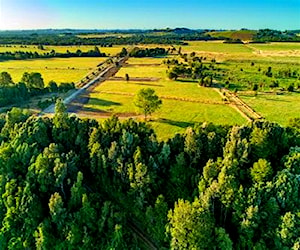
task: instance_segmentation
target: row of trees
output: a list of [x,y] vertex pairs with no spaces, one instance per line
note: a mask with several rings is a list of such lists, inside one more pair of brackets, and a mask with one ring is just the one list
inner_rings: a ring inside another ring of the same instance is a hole
[[101,52],[99,48],[96,45],[95,48],[86,52],[82,52],[81,50],[77,50],[75,53],[67,50],[66,53],[59,53],[54,50],[49,51],[51,52],[44,53],[32,52],[28,51],[4,52],[0,52],[0,61],[9,60],[22,60],[26,59],[47,58],[52,58],[56,57],[59,58],[80,57],[104,57],[108,56],[106,54]]
[[[269,122],[256,122],[243,126],[219,126],[207,123],[190,128],[182,135],[177,135],[165,142],[159,142],[154,132],[148,125],[131,120],[121,122],[115,117],[100,123],[89,119],[82,120],[74,116],[69,117],[63,104],[59,101],[56,106],[56,112],[53,118],[31,117],[25,112],[15,109],[0,117],[0,211],[0,248],[5,249],[37,248],[78,249],[147,249],[155,247],[162,249],[298,249],[300,245],[299,216],[300,132],[297,126],[285,128]],[[299,124],[295,121],[292,125]]]

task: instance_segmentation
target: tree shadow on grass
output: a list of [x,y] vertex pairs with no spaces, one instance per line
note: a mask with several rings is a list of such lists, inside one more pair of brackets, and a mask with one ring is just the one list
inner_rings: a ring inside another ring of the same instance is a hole
[[168,124],[174,126],[176,126],[182,128],[192,127],[196,124],[193,122],[178,121],[162,118],[161,118],[156,122]]
[[110,111],[98,109],[89,107],[85,107],[81,109],[82,112],[89,113],[100,113],[105,114],[103,113],[107,114],[105,113],[111,113]]
[[90,98],[89,101],[92,105],[107,107],[112,106],[121,106],[122,104],[118,102],[114,102],[109,100],[107,100],[96,98]]
[[196,80],[192,79],[178,79],[175,81],[180,82],[182,82],[187,83],[185,82],[190,83],[199,83],[199,81],[195,79]]

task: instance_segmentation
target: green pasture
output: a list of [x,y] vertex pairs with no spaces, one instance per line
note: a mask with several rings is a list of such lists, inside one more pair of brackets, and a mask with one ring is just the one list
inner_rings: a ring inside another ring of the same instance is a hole
[[152,58],[154,57],[148,58],[138,58],[130,57],[127,61],[128,64],[144,64],[148,65],[155,64],[162,64],[163,62],[166,58],[167,57],[158,57]]
[[268,120],[274,122],[276,122],[282,125],[288,125],[289,119],[293,118],[300,117],[300,93],[286,93],[281,95],[262,93],[260,93],[256,96],[247,95],[243,95],[243,93],[238,94],[241,98],[243,100],[255,110]]
[[188,41],[188,46],[182,46],[182,53],[188,53],[195,52],[199,56],[206,57],[208,60],[215,59],[218,61],[235,61],[233,62],[250,60],[259,61],[269,62],[292,63],[299,63],[300,53],[300,43],[278,43],[256,44],[227,44],[222,41]]
[[222,42],[224,41],[189,41],[187,46],[182,46],[182,52],[186,53],[195,52],[208,52],[227,53],[227,54],[234,53],[250,53],[253,51],[252,50],[243,44],[227,44]]
[[[160,110],[154,113],[151,118],[151,124],[156,131],[160,139],[166,139],[177,133],[184,132],[187,127],[192,126],[196,123],[209,122],[213,122],[217,124],[228,124],[232,125],[245,123],[247,121],[233,109],[227,105],[220,105],[197,103],[183,101],[163,99],[163,104]],[[108,114],[121,114],[125,117],[135,117],[141,120],[143,119],[143,115],[138,114],[133,103],[133,96],[103,93],[96,91],[98,92],[91,93],[89,103],[81,110],[87,114],[92,111],[91,115],[100,112],[100,116],[95,116],[94,118],[101,118],[101,114],[105,116],[102,119]],[[101,89],[100,86],[97,90]]]
[[[293,72],[297,72],[300,76],[300,69],[298,64],[292,63],[280,63],[272,61],[260,61],[251,60],[247,61],[235,61],[223,62],[217,66],[223,71],[225,75],[224,79],[219,82],[225,84],[223,83],[227,80],[232,84],[232,88],[243,89],[247,87],[251,89],[254,84],[258,84],[260,86],[260,90],[264,90],[268,91],[271,90],[270,85],[276,80],[279,84],[279,88],[287,88],[291,84],[300,85],[300,81],[297,76],[293,77],[287,77],[283,76],[279,77],[279,72],[287,71]],[[265,76],[269,67],[271,67],[272,77]],[[254,65],[251,65],[253,61]]]
[[[64,46],[43,46],[45,50],[38,49],[38,45],[1,45],[0,48],[0,52],[13,52],[17,51],[30,52],[37,52],[40,54],[47,53],[53,50],[54,50],[58,53],[65,53],[68,51],[72,52],[76,52],[77,50],[81,50],[82,52],[86,52],[90,50],[93,50],[95,46],[93,45],[84,45]],[[112,56],[118,53],[122,50],[123,47],[130,47],[128,46],[123,46],[103,47],[99,46],[97,47],[101,50],[100,51]]]
[[128,67],[122,67],[116,75],[118,77],[125,77],[126,73],[127,74],[130,76],[128,77],[148,77],[165,78],[167,77],[166,73],[166,69],[167,69],[164,65],[162,66],[135,66],[131,65]]
[[300,51],[300,43],[282,42],[281,43],[277,42],[278,43],[275,42],[271,43],[260,44],[260,43],[255,44],[251,44],[252,47],[259,50],[274,51],[281,51],[296,50]]
[[19,82],[24,72],[38,72],[42,74],[45,83],[47,84],[50,80],[54,80],[58,83],[63,82],[77,82],[100,63],[107,58],[55,58],[45,59],[23,60],[14,60],[2,62],[0,64],[0,72],[6,71],[10,73],[12,77],[14,82]]
[[[209,122],[213,122],[217,124],[244,124],[246,121],[242,116],[229,106],[222,103],[221,96],[212,88],[199,87],[197,82],[188,82],[172,81],[166,78],[166,71],[167,67],[165,65],[157,66],[151,66],[157,62],[156,57],[152,60],[149,58],[145,59],[150,66],[135,66],[121,68],[116,76],[124,77],[126,73],[132,78],[138,77],[149,78],[158,78],[150,81],[131,80],[127,82],[123,80],[109,80],[96,87],[90,95],[90,99],[87,105],[84,106],[82,114],[90,114],[96,116],[93,118],[103,118],[112,114],[118,114],[122,117],[135,117],[143,120],[143,116],[136,113],[136,109],[133,103],[134,96],[140,89],[149,87],[154,89],[158,95],[162,98],[163,104],[160,110],[153,114],[151,124],[155,129],[161,139],[165,139],[177,132],[181,132],[185,131],[186,127],[191,126],[196,123]],[[128,64],[138,64],[143,59],[129,59]]]

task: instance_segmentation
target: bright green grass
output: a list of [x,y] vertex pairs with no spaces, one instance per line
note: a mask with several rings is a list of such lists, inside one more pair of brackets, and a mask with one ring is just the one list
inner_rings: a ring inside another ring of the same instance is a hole
[[258,44],[251,44],[251,46],[259,50],[263,50],[270,51],[268,50],[275,51],[279,51],[296,50],[300,50],[300,43],[293,43],[283,42],[281,43],[276,43]]
[[192,52],[209,52],[228,53],[251,53],[252,51],[251,49],[242,44],[226,44],[221,41],[206,42],[204,41],[189,41],[188,44],[190,45],[186,46],[182,46],[182,51],[187,53]]
[[100,91],[119,93],[126,93],[133,94],[137,93],[140,89],[145,88],[153,88],[158,95],[161,96],[171,98],[185,98],[192,101],[205,102],[209,102],[213,103],[217,102],[221,102],[221,97],[217,92],[212,89],[203,87],[198,87],[198,83],[188,82],[190,83],[181,82],[177,82],[169,80],[163,80],[156,82],[139,82],[129,81],[128,83],[125,81],[107,81],[101,84],[99,87],[95,88],[94,92],[102,92]]
[[166,76],[166,69],[168,69],[164,66],[132,66],[128,67],[124,67],[120,69],[116,76],[120,77],[124,77],[126,73],[131,77],[156,77],[160,78],[161,77],[165,78]]
[[281,43],[259,44],[225,44],[221,41],[189,41],[187,46],[182,46],[182,52],[187,53],[196,52],[198,56],[206,57],[208,60],[215,59],[218,61],[225,61],[230,60],[232,61],[249,60],[280,63],[299,63],[300,51],[299,46],[300,48],[300,43]]
[[[244,87],[247,86],[252,86],[255,84],[262,85],[264,90],[270,90],[270,84],[275,80],[279,82],[279,88],[287,88],[291,84],[295,84],[299,82],[296,77],[294,78],[288,78],[284,77],[278,78],[278,72],[282,71],[286,71],[290,70],[292,72],[296,71],[300,75],[299,65],[292,63],[281,63],[269,61],[261,61],[249,60],[248,62],[242,61],[231,61],[217,65],[225,71],[227,76],[224,79],[223,84],[225,80],[230,78],[229,82],[236,85],[237,87],[240,86]],[[272,68],[273,77],[268,77],[264,74],[268,70],[268,66]],[[251,62],[255,62],[253,67],[251,66]]]
[[39,50],[36,45],[27,45],[23,46],[19,45],[1,45],[0,48],[0,52],[13,52],[17,51],[28,52],[34,52],[43,53],[43,50]]
[[128,59],[127,63],[130,64],[162,64],[163,62],[166,58],[166,57],[161,58],[157,57],[158,58],[153,57],[147,58],[132,58],[132,57]]
[[282,125],[287,125],[290,118],[300,117],[300,93],[289,93],[284,95],[266,94],[260,94],[256,97],[252,96],[247,96],[239,94],[244,101],[258,112],[269,121],[276,122]]
[[[168,100],[164,99],[161,109],[152,115],[152,120],[151,124],[157,133],[160,139],[166,139],[174,135],[174,133],[183,133],[188,126],[192,126],[196,123],[209,122],[213,122],[217,124],[228,124],[232,125],[237,124],[242,124],[246,122],[243,117],[239,115],[230,107],[226,105],[217,105],[186,102],[182,101]],[[84,111],[100,112],[121,113],[125,115],[132,115],[136,110],[133,101],[133,97],[112,94],[98,93],[92,93],[89,103],[85,106]],[[138,119],[142,119],[142,115],[141,117]]]
[[[37,52],[40,54],[48,53],[52,50],[54,50],[59,53],[66,53],[68,49],[71,52],[75,52],[78,50],[82,50],[80,51],[86,52],[89,50],[93,50],[95,46],[94,45],[88,46],[90,45],[72,46],[44,46],[44,50],[42,50],[38,49],[36,45],[28,45],[24,46],[18,45],[9,45],[9,47],[8,47],[4,45],[0,46],[0,52],[9,52],[7,51],[13,52],[17,51],[30,52]],[[120,52],[123,47],[130,47],[128,46],[121,46],[107,47],[103,47],[97,46],[101,50],[100,51],[112,56]]]
[[14,82],[19,82],[24,72],[37,72],[41,73],[45,83],[47,84],[51,79],[59,83],[62,82],[77,82],[82,78],[98,64],[107,58],[56,58],[46,59],[24,60],[16,60],[1,62],[0,65],[0,72],[5,71],[10,73],[12,77]]
[[[123,114],[124,117],[136,116],[136,110],[133,103],[134,95],[142,88],[148,87],[153,88],[163,101],[161,109],[153,114],[151,124],[155,129],[160,139],[165,139],[174,135],[174,133],[180,133],[185,131],[186,127],[195,125],[193,123],[209,122],[213,122],[217,124],[244,124],[246,121],[242,116],[229,106],[222,104],[220,95],[214,90],[210,88],[198,87],[198,84],[194,82],[187,82],[171,81],[166,78],[166,65],[159,66],[139,66],[122,68],[117,75],[125,77],[126,72],[132,77],[156,77],[161,79],[157,81],[128,81],[115,81],[109,80],[96,87],[90,95],[89,103],[84,107],[83,111],[89,111],[98,118],[96,112],[104,112]],[[128,62],[137,64],[139,60],[135,59]],[[151,64],[151,59],[147,58],[147,64]],[[143,119],[141,114],[137,119]]]

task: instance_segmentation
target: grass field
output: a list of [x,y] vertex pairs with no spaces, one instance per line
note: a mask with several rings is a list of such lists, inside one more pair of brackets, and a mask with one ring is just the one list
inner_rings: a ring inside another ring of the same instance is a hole
[[[82,50],[80,51],[86,52],[89,50],[93,50],[95,46],[82,45],[80,46],[44,46],[44,50],[40,50],[36,45],[3,45],[1,46],[0,47],[0,52],[9,52],[7,51],[13,52],[17,51],[30,52],[37,52],[41,54],[51,52],[49,51],[54,50],[59,53],[66,53],[68,49],[71,52],[75,52],[78,50]],[[124,46],[102,47],[98,46],[98,47],[102,53],[103,52],[107,54],[108,55],[114,55],[120,52],[121,50]]]
[[231,53],[229,54],[236,53],[247,53],[252,52],[252,50],[244,45],[242,44],[227,44],[222,42],[224,41],[212,41],[208,42],[204,41],[189,41],[188,44],[190,45],[186,46],[182,46],[182,51],[187,53],[192,52],[206,52],[227,53]]
[[187,46],[182,46],[182,53],[188,53],[195,52],[199,56],[207,57],[209,59],[215,59],[218,61],[231,61],[238,62],[242,60],[248,60],[270,62],[295,63],[299,64],[300,52],[300,43],[279,43],[257,44],[226,44],[221,41],[189,41]]
[[98,64],[107,58],[56,58],[46,59],[24,60],[16,60],[1,62],[0,65],[0,72],[6,71],[10,73],[12,77],[14,82],[19,82],[24,72],[38,72],[42,74],[45,83],[47,84],[50,80],[54,80],[58,83],[63,82],[77,82],[82,78]]
[[207,122],[211,121],[217,124],[242,124],[246,122],[236,111],[229,106],[223,104],[220,95],[214,90],[209,88],[199,87],[197,83],[191,82],[177,82],[166,79],[166,65],[156,66],[151,66],[157,63],[159,59],[155,59],[147,58],[144,62],[150,66],[134,66],[130,67],[130,64],[139,64],[140,59],[129,59],[129,67],[122,68],[116,75],[123,78],[127,72],[131,78],[136,78],[140,77],[147,78],[152,78],[152,80],[142,80],[136,79],[128,82],[120,80],[109,80],[96,87],[90,95],[89,103],[82,109],[82,114],[86,113],[94,114],[96,119],[98,112],[100,119],[102,115],[117,114],[124,117],[135,117],[142,119],[136,112],[133,102],[134,95],[141,89],[148,87],[153,88],[162,99],[163,103],[162,108],[153,115],[151,123],[158,134],[160,139],[165,139],[173,135],[177,132],[181,132],[185,131],[186,127],[191,126],[196,123]]
[[300,117],[300,93],[287,93],[283,95],[277,95],[271,94],[261,93],[256,96],[243,95],[241,92],[240,96],[244,101],[258,112],[269,121],[276,122],[282,125],[287,125],[290,118]]
[[281,43],[277,42],[278,43],[274,42],[273,43],[259,44],[251,44],[251,46],[257,49],[261,50],[265,50],[270,51],[268,50],[274,51],[278,51],[295,50],[300,50],[300,43],[296,43],[284,42]]
[[[202,122],[213,122],[217,124],[243,124],[247,121],[235,110],[222,102],[221,97],[214,89],[201,87],[196,82],[180,81],[172,81],[168,79],[166,74],[167,66],[163,64],[164,58],[130,58],[125,66],[121,68],[115,77],[106,81],[92,91],[89,102],[85,105],[79,115],[92,117],[98,119],[103,119],[115,113],[124,118],[133,117],[137,119],[143,119],[142,115],[137,114],[133,103],[134,95],[142,88],[152,87],[163,100],[162,108],[153,114],[150,124],[154,127],[160,139],[166,139],[176,133],[185,131],[186,127]],[[238,88],[238,95],[250,106],[268,120],[287,125],[289,118],[300,117],[300,93],[285,93],[281,95],[272,94],[269,85],[276,79],[279,83],[279,88],[286,88],[291,84],[300,85],[299,76],[293,77],[277,77],[280,71],[300,72],[300,43],[240,44],[225,44],[220,41],[215,42],[193,41],[187,46],[182,46],[182,53],[196,52],[198,56],[207,57],[206,62],[214,58],[219,63],[215,66],[221,70],[218,72],[225,75],[220,79],[221,83],[230,78],[231,90]],[[46,84],[51,80],[58,82],[77,82],[105,58],[72,58],[64,59],[54,58],[52,59],[44,59],[0,62],[0,72],[7,71],[12,75],[14,81],[18,82],[24,72],[41,72]],[[95,48],[93,46],[46,46],[47,51],[53,49],[59,52],[74,51],[78,49],[84,51]],[[120,51],[123,46],[108,48],[100,48],[102,52],[114,54]],[[256,96],[245,90],[254,84],[259,84],[259,94]],[[272,68],[273,77],[267,77],[265,73],[268,67]],[[11,49],[20,50],[20,47],[0,47],[0,51]],[[37,46],[30,46],[22,50],[37,50]],[[127,73],[131,80],[127,83],[124,78]],[[158,45],[151,45],[148,47],[165,47]]]
[[[228,79],[230,79],[230,83],[233,84],[232,89],[236,88],[241,89],[245,88],[247,86],[251,88],[254,84],[258,84],[260,86],[260,90],[271,90],[270,85],[276,80],[279,84],[279,88],[287,88],[291,84],[300,85],[300,82],[295,75],[295,77],[291,77],[279,76],[279,72],[283,71],[288,72],[298,72],[300,75],[299,65],[292,63],[279,63],[275,61],[233,61],[217,65],[225,71]],[[266,76],[266,72],[270,66],[273,76],[271,77]],[[254,65],[250,64],[253,62]]]

